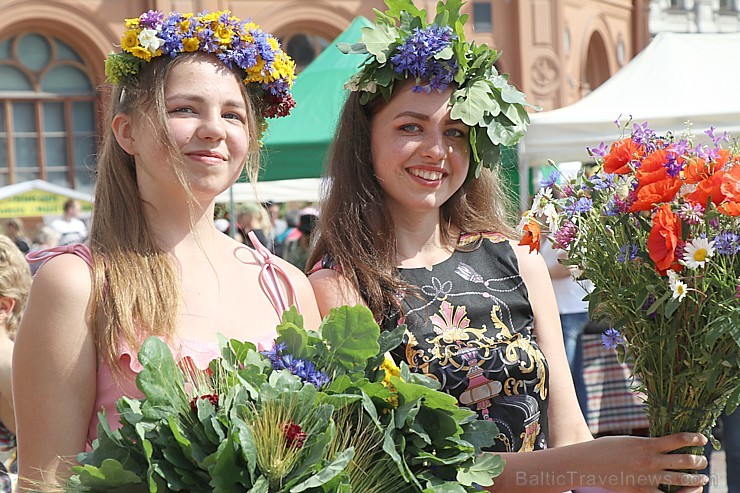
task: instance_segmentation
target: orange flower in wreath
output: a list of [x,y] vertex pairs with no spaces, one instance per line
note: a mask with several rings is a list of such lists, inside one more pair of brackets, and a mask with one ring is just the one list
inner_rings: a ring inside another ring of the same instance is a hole
[[661,205],[653,218],[653,225],[648,237],[647,246],[650,258],[655,262],[656,270],[662,275],[666,275],[667,270],[681,271],[681,266],[676,259],[675,254],[681,235],[681,222],[678,216],[673,212],[668,204]]
[[605,173],[626,174],[632,172],[631,161],[636,159],[638,160],[642,158],[644,154],[644,149],[630,138],[628,138],[613,143],[608,154],[605,157],[603,167]]
[[540,243],[541,229],[539,223],[531,219],[527,223],[523,228],[524,234],[519,244],[523,246],[528,245],[530,249],[530,253],[535,250],[539,252],[540,248]]
[[725,202],[718,207],[718,210],[722,213],[726,215],[736,217],[740,217],[740,202]]

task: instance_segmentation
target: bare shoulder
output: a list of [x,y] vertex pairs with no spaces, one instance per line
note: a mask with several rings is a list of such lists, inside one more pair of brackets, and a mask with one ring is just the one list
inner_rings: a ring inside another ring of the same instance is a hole
[[311,285],[306,275],[303,271],[281,258],[275,257],[275,263],[279,265],[285,273],[293,287],[296,296],[300,304],[301,312],[305,319],[308,327],[318,327],[320,320],[319,311],[314,293]]
[[320,269],[311,274],[308,278],[313,288],[321,315],[326,316],[329,312],[331,308],[347,305],[364,305],[366,304],[358,290],[340,273],[332,269]]
[[544,276],[544,279],[549,282],[549,275],[547,271],[547,267],[543,257],[539,252],[534,251],[530,252],[529,246],[520,246],[516,240],[508,240],[517,258],[520,274],[526,283],[529,284],[529,281],[535,282],[544,280],[540,276]]
[[68,301],[82,301],[86,303],[89,299],[92,287],[92,275],[90,267],[82,258],[72,254],[68,254],[55,257],[49,260],[40,267],[34,276],[31,291],[39,296],[48,294],[57,299],[62,299]]

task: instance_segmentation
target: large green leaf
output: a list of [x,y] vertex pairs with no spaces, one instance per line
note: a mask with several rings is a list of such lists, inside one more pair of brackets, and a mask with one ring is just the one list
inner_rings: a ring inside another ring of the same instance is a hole
[[291,488],[291,493],[300,493],[309,489],[318,487],[330,481],[344,470],[350,462],[354,456],[354,448],[350,447],[336,455],[327,465],[323,467],[315,474],[301,483],[296,485]]
[[138,374],[136,380],[137,386],[147,398],[142,407],[142,414],[158,418],[164,418],[187,406],[187,397],[184,387],[184,381],[182,373],[177,366],[170,350],[166,343],[156,337],[150,337],[144,341],[138,355],[139,361],[144,369]]
[[366,27],[362,28],[362,41],[365,45],[369,53],[375,56],[376,60],[381,64],[385,63],[392,43],[398,38],[398,33],[395,28],[382,24],[371,27]]
[[450,118],[463,121],[466,125],[473,126],[477,125],[483,120],[484,114],[487,110],[492,113],[496,109],[491,107],[491,104],[495,102],[492,98],[491,89],[488,83],[483,80],[478,80],[472,84],[456,91],[454,95],[455,101],[452,108]]
[[499,455],[494,455],[489,453],[485,453],[477,458],[469,467],[461,467],[458,471],[457,476],[457,480],[462,484],[470,486],[476,484],[485,487],[490,486],[494,484],[493,478],[501,474],[503,470],[505,462]]
[[331,309],[329,314],[325,319],[320,328],[321,334],[326,342],[332,358],[332,363],[338,364],[350,371],[364,370],[368,359],[378,354],[379,350],[378,338],[380,333],[379,326],[375,321],[371,311],[366,307],[358,305],[353,307],[347,306]]

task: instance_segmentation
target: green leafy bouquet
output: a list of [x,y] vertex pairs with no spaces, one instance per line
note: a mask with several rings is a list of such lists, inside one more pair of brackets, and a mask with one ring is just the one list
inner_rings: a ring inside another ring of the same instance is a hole
[[607,318],[613,326],[602,337],[607,347],[616,348],[621,358],[629,356],[642,382],[639,389],[645,392],[651,436],[660,436],[683,431],[703,432],[712,439],[710,430],[723,408],[732,413],[740,399],[740,228],[740,146],[736,141],[724,149],[722,144],[729,141],[728,135],[715,135],[713,128],[706,132],[711,143],[697,143],[689,128],[682,134],[658,135],[645,124],[633,124],[631,131],[608,147],[604,144],[589,150],[596,162],[595,173],[565,180],[556,173],[545,179],[521,225],[525,234],[522,243],[536,250],[541,234],[549,236],[555,247],[568,253],[563,263],[596,286],[588,297],[591,316]]
[[399,368],[384,355],[400,343],[404,327],[381,333],[368,308],[358,306],[333,309],[315,333],[303,328],[303,319],[294,308],[285,312],[273,350],[260,352],[249,342],[222,340],[221,357],[211,361],[209,372],[193,372],[178,366],[167,345],[158,338],[147,338],[138,355],[143,367],[136,384],[146,397],[141,400],[123,397],[117,403],[122,428],[113,431],[102,416],[92,451],[80,454],[67,483],[67,492],[196,492],[307,493],[470,492],[491,485],[504,466],[500,456],[481,453],[481,448],[491,445],[497,432],[494,424],[477,420],[473,411],[458,407],[454,398],[437,390],[433,380],[409,373],[407,365]]

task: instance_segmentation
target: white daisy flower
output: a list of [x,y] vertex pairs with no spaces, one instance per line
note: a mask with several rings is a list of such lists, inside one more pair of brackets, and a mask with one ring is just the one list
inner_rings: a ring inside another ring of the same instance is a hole
[[683,257],[681,263],[691,269],[703,268],[705,266],[707,259],[713,256],[715,251],[714,246],[714,241],[710,241],[705,238],[696,238],[686,244]]
[[673,292],[672,299],[677,299],[680,303],[686,295],[688,288],[686,284],[683,281],[677,280],[670,284],[672,292]]

